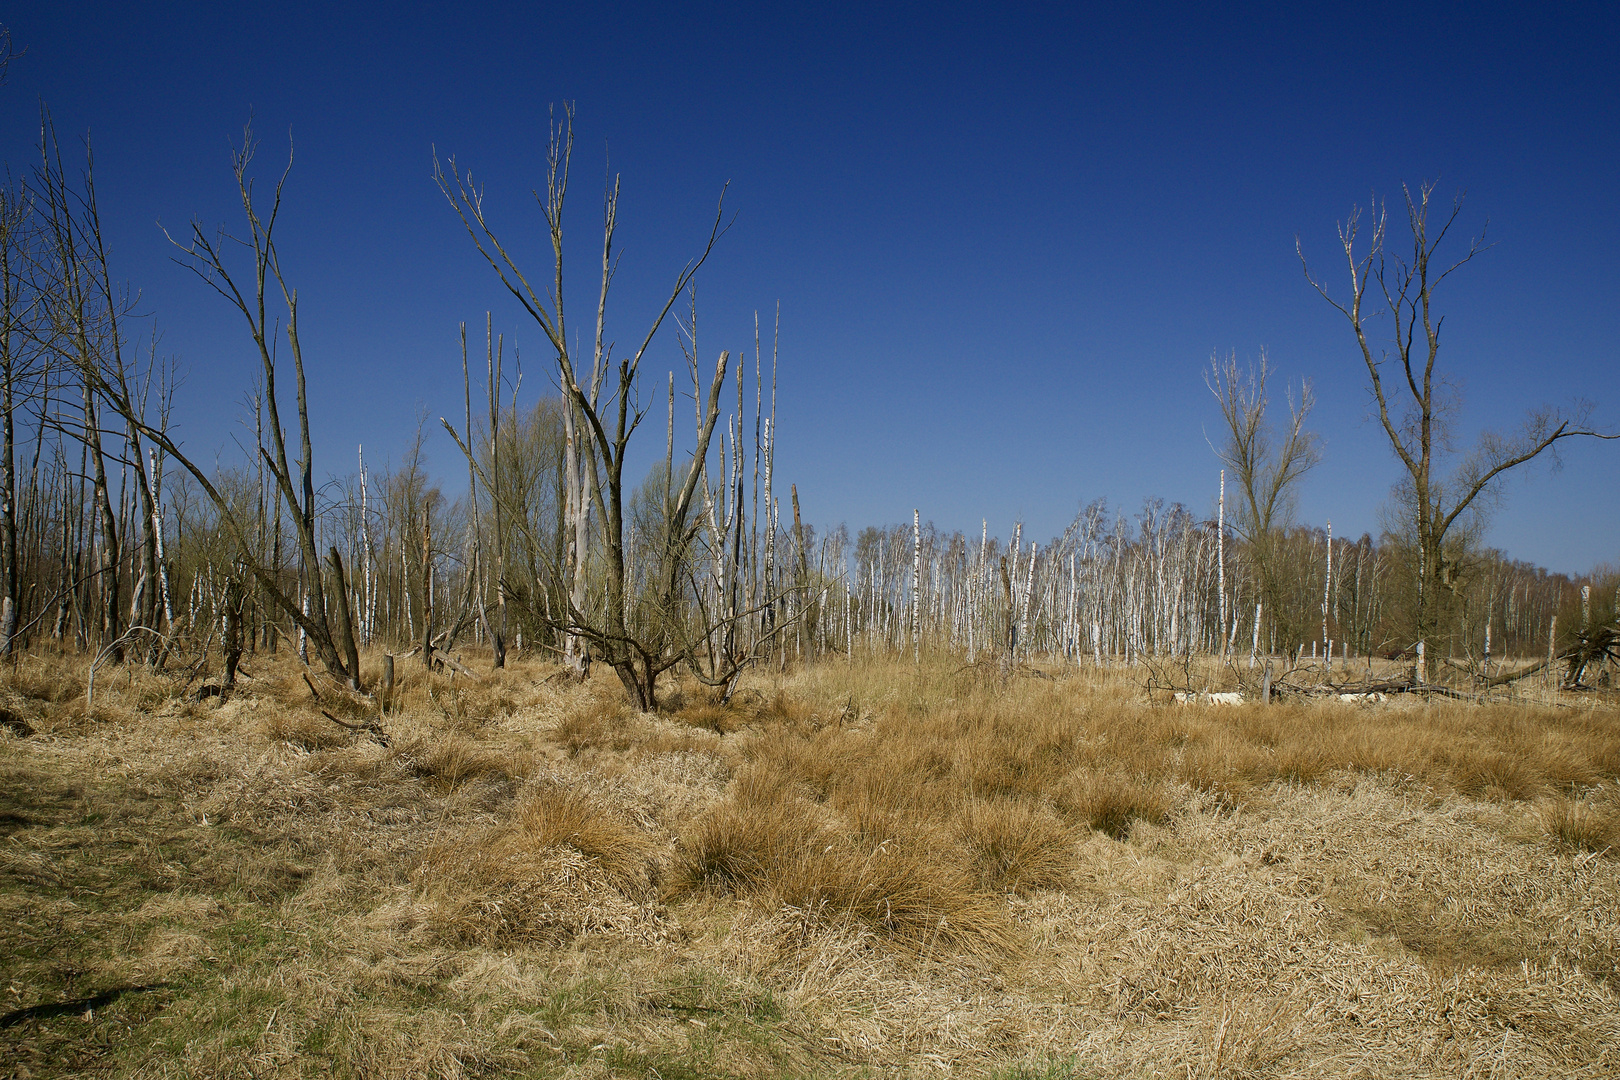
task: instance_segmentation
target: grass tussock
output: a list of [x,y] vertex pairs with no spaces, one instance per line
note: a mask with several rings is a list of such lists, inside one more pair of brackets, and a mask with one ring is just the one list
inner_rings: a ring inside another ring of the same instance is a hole
[[1612,803],[1601,802],[1594,798],[1553,797],[1542,802],[1536,808],[1536,817],[1548,837],[1564,847],[1578,851],[1609,853],[1620,841],[1620,815],[1616,815]]
[[82,697],[85,691],[88,659],[44,658],[31,655],[23,658],[8,670],[5,680],[7,689],[19,697],[45,703],[60,704]]
[[869,835],[841,833],[832,818],[798,792],[785,776],[757,768],[736,780],[730,797],[699,820],[680,841],[673,893],[711,888],[739,897],[765,898],[798,911],[804,919],[824,923],[859,922],[882,939],[910,950],[959,949],[973,954],[1008,955],[1020,945],[1003,905],[979,884],[961,859],[952,859],[913,836],[892,836],[872,844]]
[[446,791],[453,791],[470,782],[479,781],[509,785],[524,778],[532,764],[527,754],[504,747],[491,746],[455,731],[429,733],[411,740],[400,747],[397,759],[408,764],[414,773]]
[[737,709],[715,703],[702,702],[682,706],[672,714],[675,719],[684,724],[720,735],[731,734],[745,727],[749,718]]
[[1055,799],[1056,807],[1071,819],[1120,841],[1128,839],[1131,827],[1137,820],[1159,825],[1169,818],[1171,798],[1162,785],[1109,772],[1078,770],[1062,780]]
[[324,717],[304,710],[276,709],[266,710],[260,728],[267,739],[309,752],[319,752],[346,746],[354,741],[354,734],[332,723]]
[[605,696],[573,708],[556,727],[555,740],[574,757],[591,750],[623,752],[635,745],[630,730],[628,707],[619,700]]
[[972,857],[972,864],[982,887],[992,892],[1021,893],[1060,888],[1069,882],[1078,866],[1075,838],[1062,820],[1048,808],[1008,799],[973,799],[961,812],[958,830]]
[[491,851],[536,849],[563,845],[594,861],[621,890],[638,893],[656,883],[657,862],[655,856],[658,844],[601,798],[575,787],[546,783],[524,798],[514,809],[510,823],[501,827],[485,844]]
[[424,928],[437,940],[447,944],[505,947],[517,944],[559,944],[593,932],[655,937],[663,928],[651,895],[657,876],[656,845],[638,828],[597,797],[575,788],[545,783],[523,798],[502,823],[451,843],[436,844],[423,855],[414,873],[419,898],[398,917]]

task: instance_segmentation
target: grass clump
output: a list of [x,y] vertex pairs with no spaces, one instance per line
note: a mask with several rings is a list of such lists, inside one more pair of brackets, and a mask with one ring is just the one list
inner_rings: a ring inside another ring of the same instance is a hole
[[498,784],[508,784],[522,778],[528,764],[525,755],[503,748],[496,748],[452,730],[415,738],[400,748],[398,758],[416,774],[444,791],[453,791],[471,782],[482,781]]
[[1127,839],[1136,820],[1159,825],[1169,818],[1170,802],[1161,785],[1143,779],[1127,777],[1117,773],[1077,770],[1066,778],[1059,789],[1056,800],[1058,808],[1071,819],[1122,842]]
[[322,716],[300,709],[272,707],[265,710],[261,723],[262,733],[267,739],[310,752],[328,750],[348,745],[355,740],[353,733],[342,728]]
[[959,832],[972,856],[974,870],[983,888],[994,892],[1023,893],[1063,887],[1071,878],[1077,866],[1074,838],[1065,823],[1047,808],[1020,801],[1003,799],[976,799],[968,803],[960,815]]
[[617,701],[604,698],[592,700],[582,707],[575,707],[564,717],[555,730],[555,740],[572,756],[577,757],[588,751],[597,749],[622,752],[634,745],[625,706]]
[[1536,808],[1535,814],[1545,834],[1556,843],[1568,849],[1592,852],[1607,852],[1612,850],[1620,836],[1620,828],[1607,808],[1590,798],[1555,797],[1541,802]]
[[656,881],[655,845],[648,835],[600,798],[578,788],[546,783],[518,803],[509,822],[488,839],[485,845],[495,854],[564,845],[595,862],[622,891],[637,892]]
[[507,820],[477,835],[429,848],[415,870],[420,898],[403,912],[395,913],[403,923],[421,926],[434,938],[450,945],[510,946],[516,944],[558,944],[592,932],[635,934],[654,931],[660,920],[652,907],[652,887],[656,877],[655,846],[645,834],[602,801],[578,789],[545,784],[522,800]]
[[681,840],[674,883],[676,892],[707,888],[745,897],[764,897],[818,921],[856,920],[888,942],[916,952],[943,946],[981,955],[1009,955],[1020,946],[1001,901],[982,888],[964,862],[910,836],[894,836],[873,844],[864,836],[839,832],[822,812],[794,790],[786,778],[758,768],[737,780],[730,797],[701,818]]

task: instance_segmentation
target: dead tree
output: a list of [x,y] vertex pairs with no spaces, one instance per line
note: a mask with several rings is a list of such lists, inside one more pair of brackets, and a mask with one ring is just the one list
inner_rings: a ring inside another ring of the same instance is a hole
[[[317,547],[311,441],[302,349],[298,326],[298,298],[281,267],[274,231],[293,154],[274,189],[269,212],[262,217],[255,203],[249,169],[255,150],[251,129],[245,129],[242,147],[232,150],[231,163],[248,230],[243,238],[220,232],[212,238],[199,221],[192,222],[187,243],[169,238],[184,255],[183,263],[244,317],[259,357],[271,445],[258,451],[290,513],[299,550],[302,575],[302,597],[287,588],[273,567],[263,564],[250,522],[239,521],[234,508],[208,475],[184,453],[167,432],[147,422],[127,388],[105,378],[99,384],[104,398],[139,432],[187,471],[210,500],[245,565],[266,597],[307,635],[308,642],[327,671],[354,690],[361,689],[351,628],[343,619],[335,629],[328,615],[328,582]],[[278,292],[286,311],[285,335],[292,356],[298,418],[299,460],[289,464],[276,382],[278,370],[273,341],[277,321],[267,312],[272,292]],[[226,248],[235,243],[252,252],[251,285],[245,290],[227,263]]]
[[222,690],[228,691],[234,687],[243,648],[242,631],[242,611],[244,600],[244,593],[238,576],[234,573],[227,577],[222,590],[221,609],[221,649],[224,665],[220,685]]
[[[1439,250],[1461,213],[1460,193],[1436,228],[1429,220],[1433,183],[1424,183],[1416,196],[1402,186],[1411,240],[1408,256],[1388,252],[1386,208],[1374,203],[1371,242],[1365,251],[1357,251],[1361,210],[1356,208],[1338,232],[1351,283],[1348,299],[1340,301],[1311,273],[1298,240],[1295,245],[1308,282],[1348,321],[1365,366],[1382,427],[1405,472],[1401,485],[1416,564],[1414,638],[1417,650],[1416,678],[1429,679],[1433,660],[1426,646],[1440,629],[1443,595],[1454,589],[1455,560],[1448,555],[1448,537],[1503,474],[1556,448],[1562,440],[1579,436],[1609,439],[1620,437],[1588,427],[1589,407],[1577,406],[1571,414],[1551,407],[1529,412],[1518,434],[1485,433],[1449,476],[1443,475],[1446,441],[1442,433],[1452,403],[1437,369],[1442,319],[1434,309],[1434,293],[1445,279],[1486,249],[1483,230],[1454,261],[1437,261]],[[1391,319],[1382,341],[1370,323],[1380,314]],[[1388,366],[1395,368],[1393,386],[1386,386],[1384,378]]]
[[[17,413],[36,355],[34,323],[37,317],[37,297],[29,287],[28,265],[34,255],[35,219],[26,192],[9,186],[0,189],[0,657],[12,656],[22,598],[19,571],[18,515],[15,438]],[[0,59],[6,54],[6,41],[0,36]]]
[[[544,333],[553,350],[557,381],[563,393],[566,446],[564,508],[568,549],[563,566],[550,565],[548,573],[565,587],[556,590],[559,610],[530,610],[530,615],[563,635],[567,661],[581,664],[580,644],[585,644],[616,672],[632,701],[643,711],[656,709],[656,678],[685,659],[694,638],[675,625],[687,582],[686,571],[694,537],[693,504],[720,409],[720,396],[727,374],[730,353],[722,352],[706,387],[694,371],[694,394],[700,404],[696,445],[684,477],[667,476],[669,510],[649,546],[655,560],[654,589],[644,598],[633,597],[628,572],[629,539],[624,470],[629,442],[647,412],[636,403],[641,360],[670,311],[715,246],[724,225],[723,200],[701,254],[683,268],[636,350],[615,363],[604,335],[607,300],[616,265],[613,252],[619,184],[615,178],[605,192],[600,283],[589,372],[570,342],[564,317],[562,217],[572,145],[572,108],[565,108],[563,121],[552,127],[545,196],[538,199],[551,241],[554,277],[546,296],[534,288],[485,218],[481,190],[454,163],[435,164],[436,181],[476,247],[502,283]],[[594,510],[601,547],[603,602],[586,604],[586,549],[593,535],[590,520]],[[475,457],[471,438],[464,440],[447,421],[443,422],[470,459]],[[613,391],[604,401],[600,393],[611,368],[616,376]],[[530,550],[544,550],[532,535]]]
[[[585,607],[593,512],[602,508],[598,437],[580,406],[595,414],[611,361],[604,336],[607,299],[616,262],[612,252],[618,193],[617,181],[606,192],[600,289],[589,373],[581,368],[568,341],[563,296],[563,213],[571,158],[573,110],[569,106],[561,124],[553,124],[548,149],[547,187],[544,199],[537,197],[548,231],[553,260],[553,280],[545,298],[536,291],[496,237],[483,216],[482,195],[468,176],[459,175],[453,157],[448,163],[448,173],[435,155],[435,179],[474,243],[506,287],[532,317],[556,351],[564,403],[564,505],[560,525],[565,536],[566,559],[563,573],[567,607]],[[564,632],[564,661],[583,674],[588,662],[581,635]],[[648,334],[648,344],[675,300],[673,295]],[[682,276],[678,287],[683,288],[697,268],[694,264]]]
[[77,378],[81,412],[72,427],[84,450],[85,469],[92,485],[91,496],[99,530],[99,562],[95,574],[94,648],[106,651],[114,663],[122,660],[124,639],[120,603],[121,569],[120,522],[110,500],[98,393],[107,359],[115,353],[121,366],[122,341],[119,320],[125,306],[114,294],[101,240],[93,186],[93,170],[87,165],[82,193],[69,183],[49,116],[42,116],[41,165],[35,171],[34,188],[40,202],[47,247],[45,292],[50,323],[46,339]]

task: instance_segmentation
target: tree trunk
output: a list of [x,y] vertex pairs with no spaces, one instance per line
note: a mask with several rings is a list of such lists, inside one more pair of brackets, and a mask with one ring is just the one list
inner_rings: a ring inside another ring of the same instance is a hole
[[379,707],[382,712],[386,713],[391,706],[395,681],[395,669],[394,656],[386,652],[383,657],[381,684],[379,690]]
[[14,398],[14,359],[12,354],[9,268],[3,268],[7,272],[5,326],[0,344],[0,657],[11,657],[18,619],[19,590],[17,529],[15,507]]
[[612,665],[623,686],[637,710],[643,713],[657,712],[656,685],[656,674],[652,669],[652,661],[644,659],[639,665],[634,657],[628,656],[613,661]]
[[224,662],[224,670],[221,681],[221,689],[229,689],[235,686],[237,671],[242,651],[241,620],[243,596],[240,582],[233,575],[224,583],[222,605],[222,651]]
[[348,674],[348,684],[352,690],[358,691],[362,689],[361,684],[358,652],[353,631],[352,615],[349,602],[347,581],[338,548],[334,545],[330,548],[328,557],[332,578],[330,584],[333,590],[331,607],[336,619],[337,645],[341,652]]
[[434,657],[432,623],[433,617],[431,520],[429,508],[424,507],[422,513],[422,543],[421,576],[422,614],[421,653],[423,665],[431,672],[434,668]]
[[110,659],[117,664],[123,661],[123,649],[115,644],[122,634],[122,623],[119,606],[121,560],[120,556],[118,523],[111,505],[100,435],[99,419],[91,384],[89,372],[84,377],[83,397],[86,447],[89,455],[93,484],[92,497],[101,520],[101,559],[97,581],[97,649],[111,649]]
[[[489,379],[491,480],[494,486],[490,490],[492,515],[496,599],[498,614],[496,625],[489,627],[493,654],[493,668],[499,670],[505,668],[506,654],[505,636],[506,632],[505,552],[500,503],[499,408],[500,402],[501,366],[497,361],[497,350],[491,346],[489,353]],[[487,336],[492,334],[492,315],[487,314]],[[469,441],[471,436],[469,421]]]

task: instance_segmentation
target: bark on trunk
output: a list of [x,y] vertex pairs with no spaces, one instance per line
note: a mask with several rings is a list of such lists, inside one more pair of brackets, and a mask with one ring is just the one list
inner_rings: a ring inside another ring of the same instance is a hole
[[348,597],[348,588],[339,549],[335,545],[330,548],[328,558],[332,576],[330,584],[333,590],[331,609],[335,615],[338,647],[341,651],[348,674],[348,684],[352,690],[361,691],[361,685],[358,653],[353,630],[352,615]]

